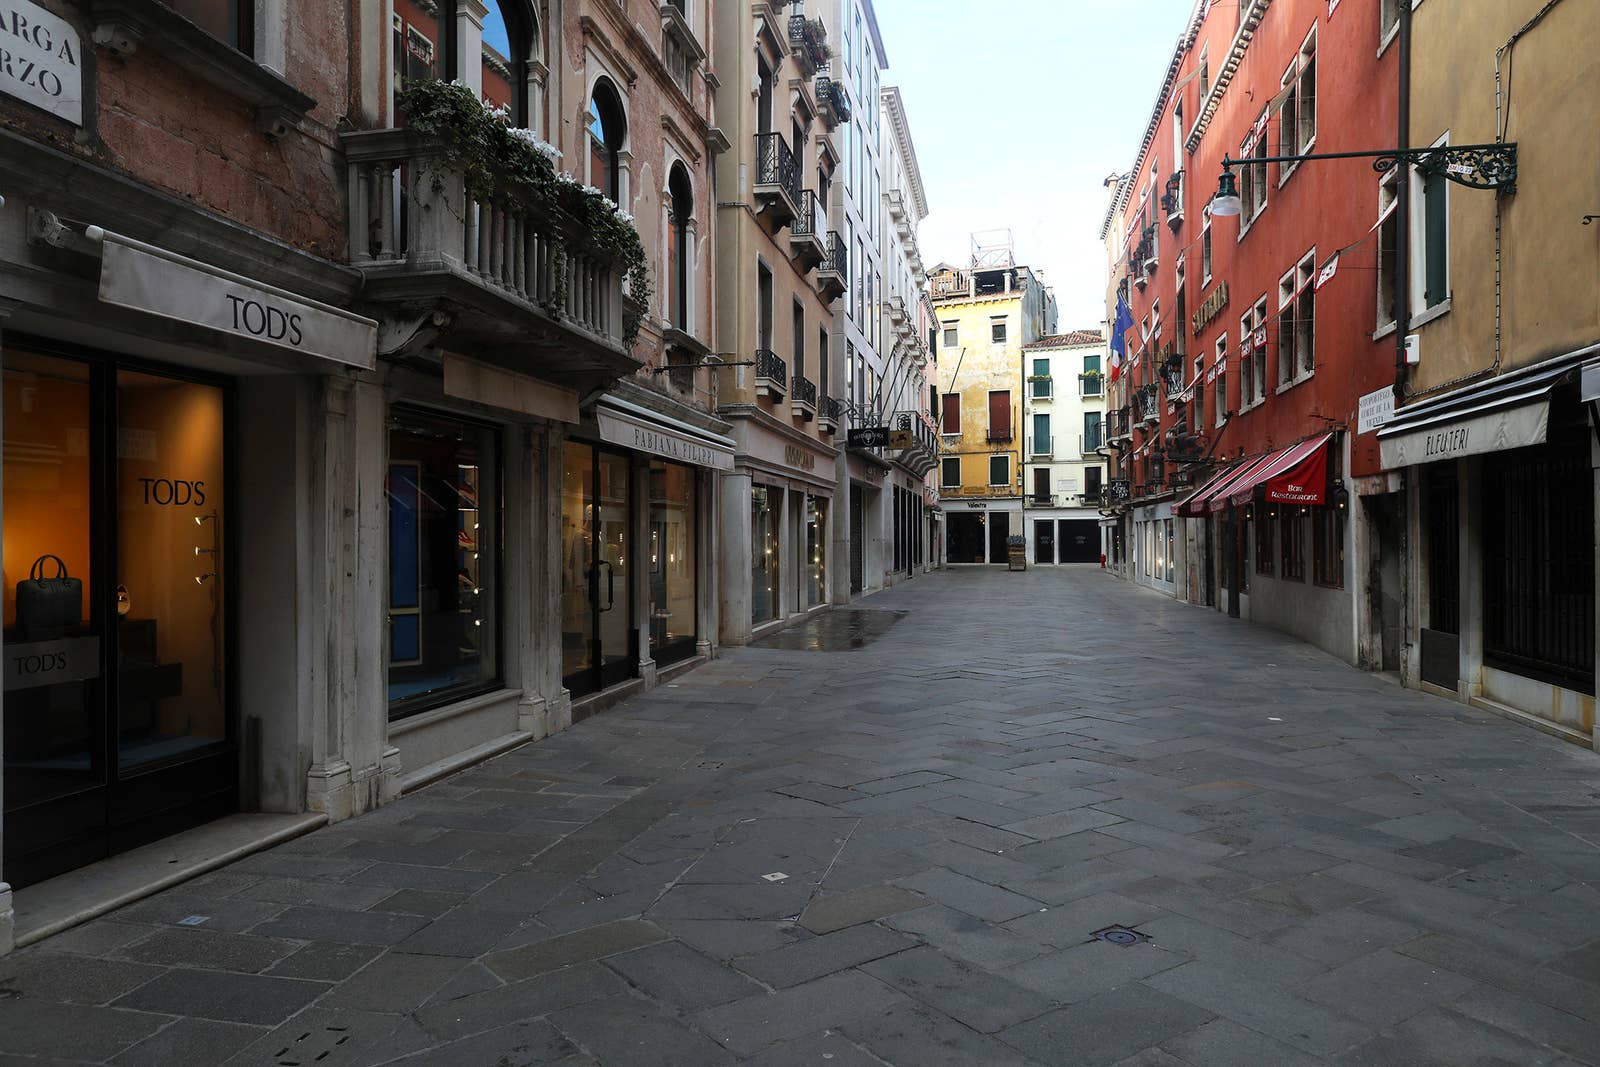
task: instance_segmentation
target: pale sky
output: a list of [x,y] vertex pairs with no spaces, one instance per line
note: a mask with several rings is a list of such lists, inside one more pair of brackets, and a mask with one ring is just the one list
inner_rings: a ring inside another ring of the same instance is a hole
[[[919,233],[923,261],[929,268],[942,260],[967,265],[972,232],[1008,228],[1012,231],[1018,262],[1042,271],[1058,297],[1061,331],[1097,327],[1104,316],[1105,258],[1098,231],[1109,199],[1103,178],[1131,167],[1164,71],[1194,0],[873,0],[890,65],[881,84],[900,85],[931,210]],[[492,5],[484,36],[504,52],[505,31]]]
[[1010,228],[1019,262],[1041,270],[1058,297],[1061,331],[1097,327],[1104,317],[1105,256],[1098,233],[1109,198],[1102,179],[1132,166],[1167,63],[1194,2],[1185,0],[874,0],[889,62],[883,85],[900,85],[930,207],[918,237],[924,263],[967,264],[973,231]]

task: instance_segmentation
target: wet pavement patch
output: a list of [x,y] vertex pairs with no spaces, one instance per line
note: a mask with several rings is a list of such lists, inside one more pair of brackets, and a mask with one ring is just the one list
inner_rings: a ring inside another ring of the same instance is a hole
[[787,627],[750,643],[751,647],[789,650],[835,652],[866,648],[889,631],[908,612],[846,608],[836,608]]

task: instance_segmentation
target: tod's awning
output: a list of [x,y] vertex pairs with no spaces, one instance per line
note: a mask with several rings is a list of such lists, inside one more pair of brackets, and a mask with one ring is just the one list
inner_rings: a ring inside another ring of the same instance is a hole
[[246,340],[367,370],[375,367],[377,326],[375,321],[118,234],[104,232],[99,297],[103,302],[208,328]]
[[1577,367],[1569,360],[1563,360],[1558,366],[1505,376],[1484,386],[1397,411],[1394,418],[1377,432],[1382,463],[1387,469],[1538,445],[1546,440],[1552,391],[1576,373]]

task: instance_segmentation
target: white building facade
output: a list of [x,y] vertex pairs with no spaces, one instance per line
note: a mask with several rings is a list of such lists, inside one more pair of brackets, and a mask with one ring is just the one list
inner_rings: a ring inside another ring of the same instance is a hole
[[1098,328],[1051,336],[1024,346],[1023,435],[1023,531],[1031,564],[1098,563],[1105,550],[1099,509],[1106,493],[1105,457],[1098,452],[1105,440],[1105,377],[1106,341]]

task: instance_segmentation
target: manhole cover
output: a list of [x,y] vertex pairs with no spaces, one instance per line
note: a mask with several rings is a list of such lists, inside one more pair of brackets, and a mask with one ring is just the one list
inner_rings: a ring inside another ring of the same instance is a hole
[[1121,926],[1112,926],[1093,933],[1092,937],[1120,946],[1127,947],[1147,941],[1148,936],[1129,928]]

